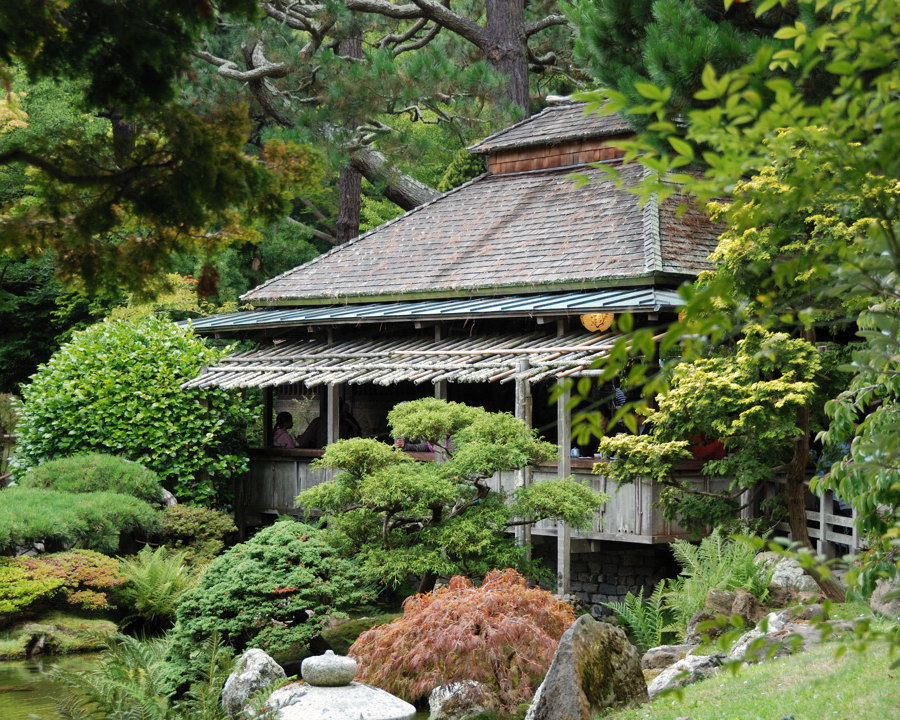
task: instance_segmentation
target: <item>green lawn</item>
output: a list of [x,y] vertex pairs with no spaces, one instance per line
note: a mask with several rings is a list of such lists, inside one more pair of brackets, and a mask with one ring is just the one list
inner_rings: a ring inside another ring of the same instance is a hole
[[834,657],[838,643],[830,643],[807,652],[757,665],[743,667],[735,676],[724,670],[716,677],[685,688],[682,699],[672,696],[659,698],[641,708],[604,715],[604,720],[674,720],[679,717],[694,720],[887,720],[900,717],[900,668],[892,669],[885,643],[871,643],[863,653],[849,651],[840,658]]

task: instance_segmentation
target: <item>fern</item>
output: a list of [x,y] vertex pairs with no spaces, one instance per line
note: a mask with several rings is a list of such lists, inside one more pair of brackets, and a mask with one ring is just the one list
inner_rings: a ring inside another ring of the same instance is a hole
[[162,546],[154,551],[145,546],[134,559],[121,559],[121,569],[126,581],[116,592],[121,602],[133,611],[127,622],[138,618],[155,627],[174,620],[177,604],[184,592],[196,585],[198,579],[185,564],[185,552],[174,552]]
[[117,635],[109,641],[96,669],[83,672],[53,672],[54,679],[73,690],[56,708],[63,720],[227,720],[220,701],[221,690],[233,664],[233,653],[216,636],[204,642],[204,657],[210,658],[203,670],[201,680],[190,687],[183,700],[175,701],[173,691],[167,679],[165,657],[169,646],[164,638],[144,641],[124,635]]
[[718,528],[696,545],[677,539],[670,545],[674,556],[682,568],[680,577],[671,582],[664,596],[665,605],[674,612],[674,623],[666,628],[683,633],[693,614],[704,607],[708,593],[713,589],[734,590],[742,587],[762,602],[766,599],[774,567],[765,568],[755,562],[755,550],[747,544],[729,538]]
[[623,602],[615,601],[602,604],[611,609],[619,620],[627,627],[632,641],[642,654],[651,648],[666,644],[668,640],[673,639],[670,627],[670,613],[664,605],[664,596],[666,583],[664,579],[658,584],[646,602],[643,597],[644,588],[640,589],[637,596],[628,591]]

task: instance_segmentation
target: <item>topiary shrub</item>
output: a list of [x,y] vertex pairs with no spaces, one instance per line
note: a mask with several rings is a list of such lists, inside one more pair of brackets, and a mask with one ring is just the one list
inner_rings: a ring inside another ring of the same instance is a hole
[[238,530],[230,516],[220,511],[183,504],[165,507],[160,538],[167,546],[185,551],[185,561],[191,564],[199,564],[208,563],[221,552],[228,537]]
[[185,593],[177,606],[177,621],[171,634],[174,661],[187,669],[191,652],[196,644],[216,633],[239,652],[250,647],[257,647],[277,656],[291,650],[299,654],[322,629],[330,618],[371,598],[358,580],[355,565],[337,555],[336,550],[321,539],[319,529],[291,520],[283,520],[261,530],[249,540],[232,547],[208,566],[198,586]]
[[477,681],[493,689],[503,709],[510,712],[519,704],[530,700],[550,665],[561,635],[576,620],[572,608],[545,590],[528,587],[524,578],[515,570],[489,572],[479,588],[462,576],[454,576],[447,587],[408,598],[404,604],[402,617],[388,624],[375,627],[363,633],[348,652],[359,664],[357,679],[386,690],[412,703],[426,699],[433,688],[452,682]]
[[125,580],[119,563],[116,559],[90,550],[74,550],[35,557],[24,556],[0,559],[0,613],[11,614],[33,609],[38,605],[44,605],[50,601],[64,601],[67,605],[86,610],[97,610],[111,608],[108,592]]
[[159,530],[161,513],[142,500],[117,493],[99,492],[78,494],[35,488],[12,487],[0,490],[0,553],[13,551],[37,542],[44,543],[46,549],[67,549],[75,545],[105,553],[112,554],[118,550],[122,536],[131,533],[147,537]]
[[151,316],[134,320],[104,321],[78,333],[32,376],[32,382],[22,388],[23,406],[17,428],[18,440],[12,464],[17,477],[46,461],[75,454],[95,452],[114,454],[139,462],[157,473],[165,486],[181,499],[212,506],[225,500],[230,478],[246,470],[247,462],[240,437],[243,426],[251,419],[252,411],[236,392],[217,389],[183,390],[180,385],[198,374],[201,367],[222,356],[227,350],[209,348],[191,331],[159,317]]
[[45,488],[76,493],[103,491],[133,496],[150,503],[160,504],[163,497],[163,489],[157,474],[136,462],[114,456],[94,453],[76,455],[49,461],[30,469],[20,479],[18,483],[24,487]]

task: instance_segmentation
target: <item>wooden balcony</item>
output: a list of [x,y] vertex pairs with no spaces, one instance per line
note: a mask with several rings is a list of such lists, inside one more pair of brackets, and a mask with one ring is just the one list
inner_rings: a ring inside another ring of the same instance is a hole
[[[590,529],[572,532],[573,541],[599,540],[649,544],[670,542],[677,538],[688,538],[687,532],[676,523],[665,519],[659,506],[660,486],[649,480],[628,484],[620,484],[611,479],[591,473],[596,460],[575,458],[571,460],[573,476],[611,497],[597,515]],[[329,478],[331,471],[312,467],[311,462],[322,454],[321,450],[258,449],[250,451],[250,472],[238,482],[236,497],[236,520],[241,528],[260,524],[276,515],[298,515],[304,512],[294,506],[294,500],[299,493]],[[726,482],[716,485],[700,475],[696,467],[686,466],[678,474],[706,490],[717,489]],[[492,479],[493,488],[511,492],[520,480],[517,472],[512,471],[499,474]],[[557,465],[553,463],[533,469],[531,482],[542,482],[557,478]],[[538,522],[532,529],[532,535],[557,536],[557,524],[554,519]],[[413,457],[426,461],[434,459],[431,453],[409,453]]]

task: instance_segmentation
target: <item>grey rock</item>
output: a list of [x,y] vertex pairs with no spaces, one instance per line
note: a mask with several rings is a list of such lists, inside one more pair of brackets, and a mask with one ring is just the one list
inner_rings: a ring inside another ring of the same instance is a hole
[[666,645],[648,649],[641,659],[641,665],[643,669],[661,669],[666,668],[688,655],[690,651],[697,647],[697,644],[686,643],[677,645]]
[[499,704],[495,695],[491,689],[482,683],[471,681],[467,681],[450,683],[436,688],[432,691],[429,697],[430,720],[460,720],[466,717],[497,709]]
[[331,650],[327,650],[323,655],[308,657],[301,664],[301,675],[308,684],[316,686],[335,687],[347,685],[353,680],[357,671],[357,663],[353,658],[337,655]]
[[632,706],[648,701],[647,688],[641,670],[638,652],[630,643],[622,630],[606,623],[596,621],[589,615],[582,615],[562,636],[553,661],[544,680],[539,687],[526,715],[526,720],[592,720],[603,708]]
[[273,720],[408,720],[416,714],[414,706],[380,689],[358,682],[342,686],[313,686],[303,682],[292,682],[278,689],[267,700],[265,706]]
[[162,497],[161,499],[163,506],[168,507],[178,505],[178,502],[175,496],[169,491],[163,488]]
[[244,652],[238,661],[234,670],[227,679],[222,690],[221,701],[224,708],[232,716],[240,715],[248,706],[249,701],[254,695],[274,682],[286,678],[285,672],[273,659],[260,649],[252,648]]
[[651,699],[664,690],[682,687],[693,683],[711,676],[717,672],[722,664],[720,656],[688,655],[660,673],[657,677],[652,680],[648,688],[648,694]]
[[773,563],[777,564],[771,580],[772,585],[801,592],[819,592],[819,587],[815,580],[805,572],[799,562],[791,558],[783,557],[773,552],[764,552],[756,555],[756,562],[768,568]]
[[900,578],[896,578],[889,580],[878,580],[875,589],[869,599],[869,605],[873,611],[890,618],[896,619],[900,619]]

